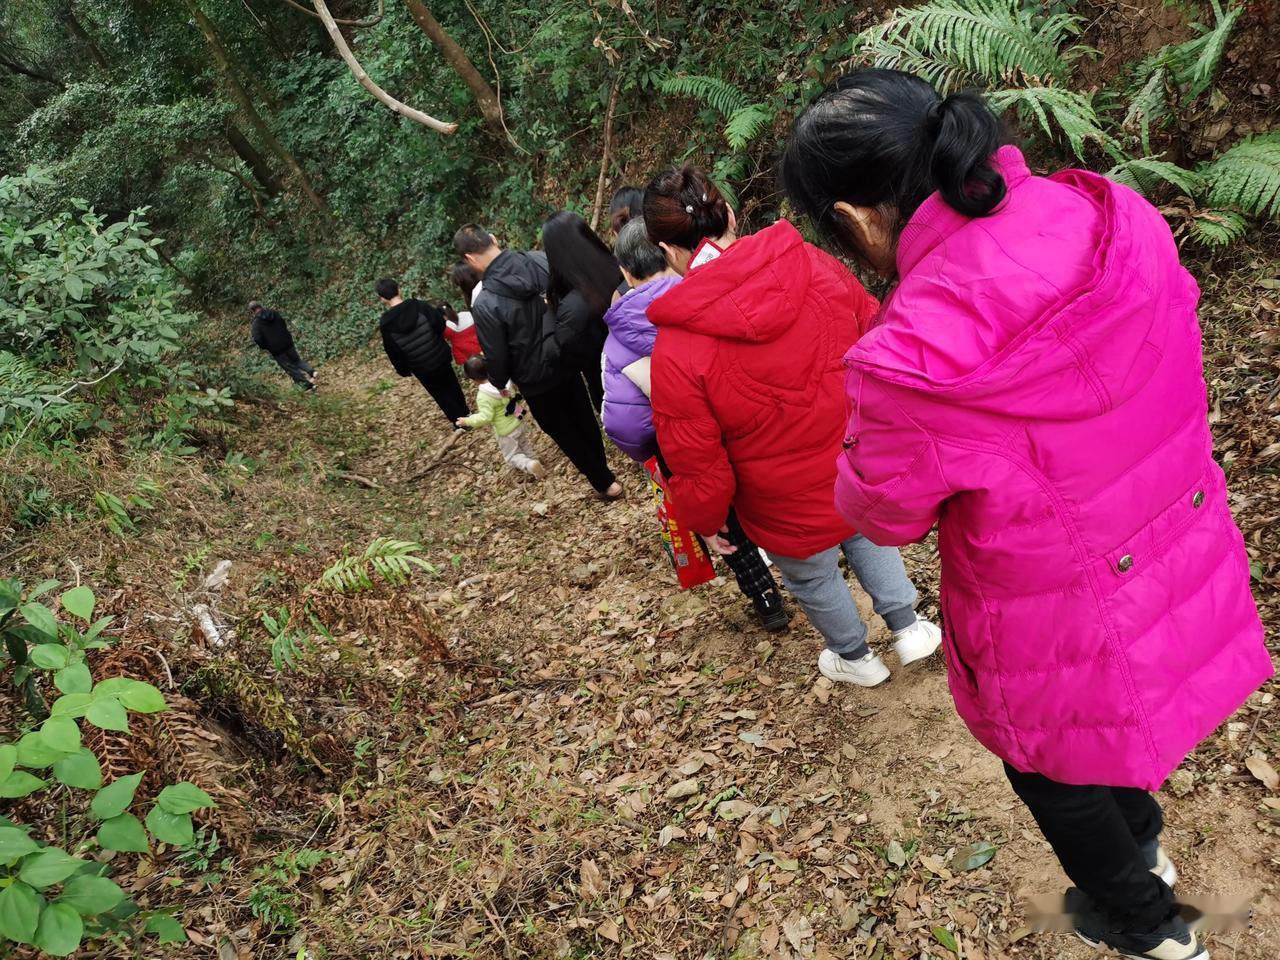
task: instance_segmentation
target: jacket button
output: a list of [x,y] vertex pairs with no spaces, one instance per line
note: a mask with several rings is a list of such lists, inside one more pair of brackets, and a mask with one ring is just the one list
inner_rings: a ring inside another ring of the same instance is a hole
[[1122,573],[1128,572],[1133,566],[1134,560],[1132,555],[1126,554],[1120,558],[1117,564],[1118,570]]
[[1203,490],[1197,490],[1193,496],[1192,501],[1193,508],[1200,508],[1204,502],[1205,496]]
[[847,450],[850,449],[857,444],[857,438],[854,436],[846,436],[842,443],[843,449]]

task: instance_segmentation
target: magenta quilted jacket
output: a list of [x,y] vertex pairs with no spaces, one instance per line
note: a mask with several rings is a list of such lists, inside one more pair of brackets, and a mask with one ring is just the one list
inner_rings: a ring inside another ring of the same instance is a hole
[[1245,545],[1229,511],[1224,474],[1212,458],[1196,307],[1199,293],[1160,214],[1139,195],[1100,176],[1072,170],[1047,179],[1031,176],[1018,149],[1005,146],[996,157],[1010,187],[1007,200],[990,218],[966,219],[932,196],[905,227],[898,253],[900,282],[874,328],[846,355],[851,412],[836,488],[838,509],[859,531],[880,544],[907,544],[939,525],[948,674],[958,711],[978,740],[1015,767],[1068,783],[1157,788],[1189,752],[1274,671],[1253,600]]

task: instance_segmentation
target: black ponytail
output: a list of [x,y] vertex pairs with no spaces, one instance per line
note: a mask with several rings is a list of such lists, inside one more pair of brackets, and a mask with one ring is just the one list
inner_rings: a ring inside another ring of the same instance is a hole
[[781,166],[781,183],[793,202],[824,235],[857,256],[838,224],[833,209],[835,202],[895,211],[899,230],[935,190],[949,206],[968,217],[990,215],[1005,197],[1006,184],[992,163],[995,152],[1008,138],[1004,125],[977,93],[958,93],[943,99],[927,81],[906,72],[865,68],[843,77],[824,93],[796,120]]
[[982,217],[991,214],[1003,199],[1006,192],[1005,182],[992,163],[994,153],[1005,140],[1003,125],[978,94],[967,92],[952,95],[939,102],[941,117],[930,161],[931,181],[949,207],[970,217]]

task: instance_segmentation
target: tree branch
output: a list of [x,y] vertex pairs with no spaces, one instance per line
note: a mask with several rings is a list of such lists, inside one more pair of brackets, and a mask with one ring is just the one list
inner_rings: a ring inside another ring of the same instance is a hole
[[611,160],[613,124],[619,90],[619,81],[615,78],[608,102],[604,125],[604,138],[600,170],[597,185],[597,189],[590,222],[591,230],[596,231],[603,206],[606,181],[608,168]]
[[[349,26],[356,29],[360,29],[374,26],[381,22],[385,14],[385,0],[379,0],[378,7],[378,13],[374,16],[362,20],[334,19],[334,23],[344,26]],[[283,0],[287,5],[309,16],[324,20],[323,16],[316,12],[307,8],[294,0]]]
[[439,120],[404,104],[391,96],[371,80],[352,52],[330,12],[324,0],[312,0],[315,9],[340,54],[360,84],[376,98],[394,112],[444,134],[453,134],[457,129],[457,124]]

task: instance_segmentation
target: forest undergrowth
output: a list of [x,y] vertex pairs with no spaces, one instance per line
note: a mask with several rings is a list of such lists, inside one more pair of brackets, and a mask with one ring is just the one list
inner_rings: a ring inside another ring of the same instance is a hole
[[[322,367],[318,395],[273,394],[226,412],[198,457],[126,457],[104,440],[81,453],[88,479],[125,503],[140,485],[152,492],[126,526],[94,516],[48,524],[17,542],[4,559],[35,576],[94,584],[103,611],[117,614],[110,647],[91,659],[97,675],[125,674],[158,685],[172,707],[96,744],[106,766],[187,778],[210,792],[218,808],[197,813],[197,843],[178,853],[160,847],[114,877],[142,905],[175,904],[191,942],[173,954],[231,958],[487,956],[1085,958],[1063,935],[1028,934],[1025,898],[1058,890],[1065,881],[991,757],[974,743],[953,711],[940,662],[898,675],[881,690],[833,689],[812,670],[819,640],[800,615],[785,636],[764,635],[729,584],[680,593],[660,548],[641,475],[626,472],[627,502],[599,504],[539,434],[553,476],[544,485],[507,474],[488,435],[453,436],[424,392],[363,351]],[[1190,894],[1247,900],[1257,912],[1251,928],[1220,936],[1216,955],[1261,959],[1280,941],[1276,879],[1280,858],[1280,793],[1245,761],[1257,753],[1280,765],[1280,723],[1274,680],[1184,764],[1164,792],[1171,848]],[[1216,429],[1273,647],[1280,615],[1275,383],[1280,366],[1280,267],[1272,257],[1245,252],[1228,277],[1206,272],[1206,353]],[[934,550],[928,543],[907,552],[929,616],[936,616]],[[64,476],[48,476],[56,497],[74,497]],[[53,829],[55,810],[24,812]]]

